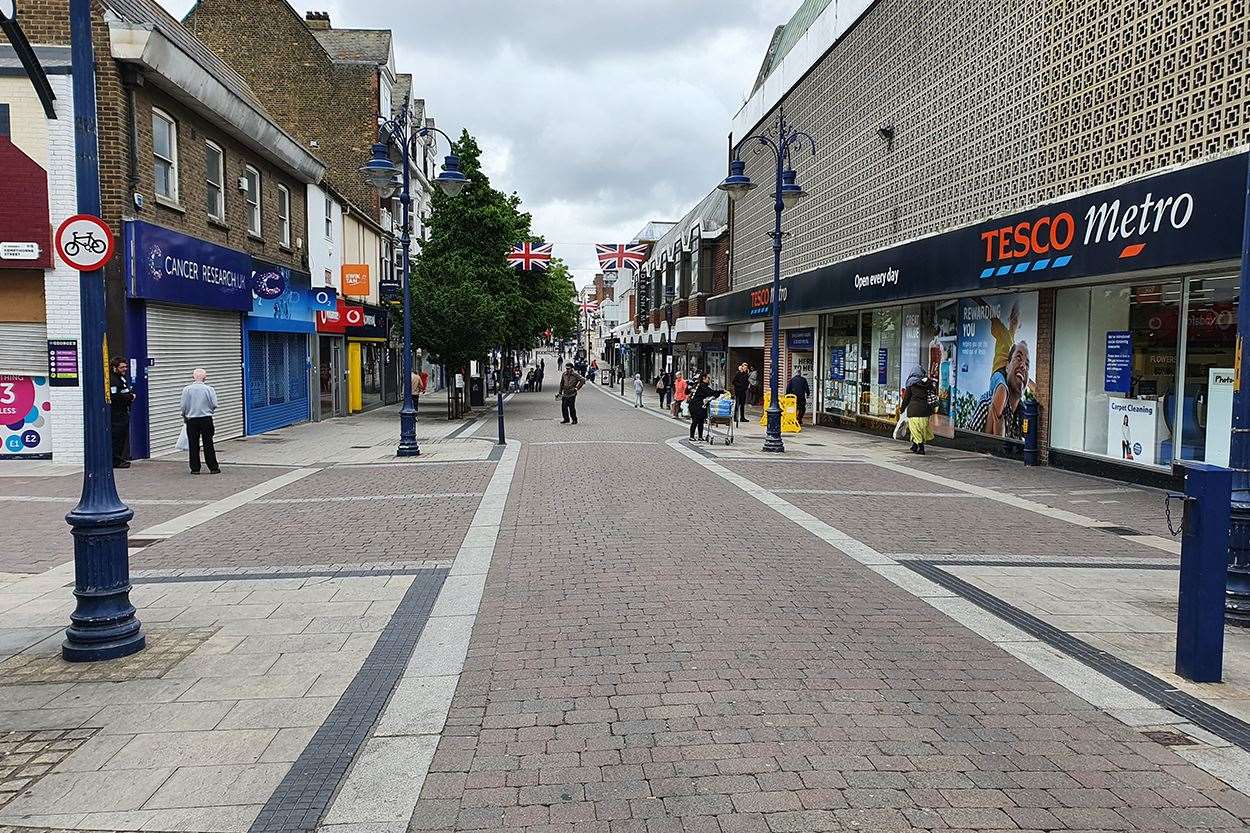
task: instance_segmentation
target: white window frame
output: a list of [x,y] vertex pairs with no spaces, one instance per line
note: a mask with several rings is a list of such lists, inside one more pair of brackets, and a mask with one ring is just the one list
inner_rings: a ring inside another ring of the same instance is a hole
[[[153,128],[152,146],[153,158],[154,193],[157,198],[177,205],[180,200],[178,146],[178,123],[174,118],[164,111],[158,108],[152,108]],[[171,158],[162,156],[156,151],[155,123],[158,119],[168,124],[170,135],[170,144]],[[156,175],[156,166],[162,162],[170,166],[170,172],[169,181],[172,194],[163,194],[158,191],[158,179]]]
[[[216,172],[217,178],[216,182],[209,178],[206,170],[206,211],[209,218],[224,223],[226,216],[225,158],[224,148],[210,140],[205,140],[206,148],[211,148],[218,153],[218,163]],[[213,213],[207,202],[208,196],[216,188],[219,198],[219,213]]]
[[251,197],[250,188],[244,187],[244,197],[248,210],[247,222],[249,235],[258,238],[262,237],[263,227],[263,214],[262,210],[263,194],[261,174],[258,169],[251,165],[245,165],[245,180],[250,176],[254,176],[256,184],[256,197],[254,203]]
[[289,190],[284,184],[277,184],[278,200],[278,214],[280,234],[280,244],[285,247],[290,247],[292,239],[291,230],[291,203]]
[[330,196],[326,195],[324,199],[325,203],[325,237],[328,241],[333,242],[333,202]]

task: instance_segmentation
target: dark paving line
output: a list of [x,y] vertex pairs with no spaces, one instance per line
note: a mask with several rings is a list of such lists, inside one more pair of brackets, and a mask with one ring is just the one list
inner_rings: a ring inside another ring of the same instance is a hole
[[1173,687],[1165,681],[1077,638],[943,570],[941,564],[919,560],[901,562],[908,568],[951,591],[1129,689],[1246,751],[1250,751],[1250,724]]
[[360,670],[328,716],[267,802],[250,828],[248,833],[310,833],[315,830],[408,663],[449,570],[440,567],[418,573]]
[[256,573],[191,574],[180,576],[132,576],[131,584],[191,583],[200,582],[279,579],[326,577],[330,578],[343,577],[359,577],[420,575],[433,569],[443,568],[392,568],[295,571]]
[[1058,561],[1026,561],[994,560],[980,561],[964,559],[958,559],[900,558],[902,563],[915,562],[926,563],[940,568],[953,567],[969,567],[984,566],[988,567],[1029,568],[1034,567],[1049,568],[1114,569],[1179,571],[1179,565],[1166,563],[1145,563]]
[[497,462],[501,459],[505,446],[496,444],[492,449],[487,458],[488,461]]

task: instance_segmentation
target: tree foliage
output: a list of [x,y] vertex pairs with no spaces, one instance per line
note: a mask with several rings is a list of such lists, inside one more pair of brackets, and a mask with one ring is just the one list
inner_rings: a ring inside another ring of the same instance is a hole
[[521,198],[495,190],[481,169],[479,144],[465,131],[454,146],[469,184],[454,198],[435,192],[432,213],[427,223],[431,234],[414,261],[410,284],[414,343],[453,367],[460,367],[498,347],[529,347],[547,328],[564,337],[576,328],[575,293],[564,265],[556,260],[548,271],[518,271],[507,265],[506,254],[516,243],[535,239],[530,232],[531,215],[521,210]]

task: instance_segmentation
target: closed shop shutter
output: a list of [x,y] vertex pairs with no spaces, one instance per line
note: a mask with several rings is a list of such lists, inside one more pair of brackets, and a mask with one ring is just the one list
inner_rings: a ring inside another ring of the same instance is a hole
[[249,331],[247,335],[248,363],[247,398],[247,433],[256,434],[308,420],[309,413],[308,356],[308,337],[301,333]]
[[46,375],[48,370],[47,336],[45,323],[0,323],[0,373],[15,375]]
[[180,407],[182,389],[190,383],[193,369],[203,367],[208,373],[208,381],[218,392],[218,406],[214,419],[216,440],[240,436],[243,432],[241,317],[238,313],[149,303],[147,308],[148,354],[154,363],[148,372],[150,454],[157,456],[172,450],[182,426]]

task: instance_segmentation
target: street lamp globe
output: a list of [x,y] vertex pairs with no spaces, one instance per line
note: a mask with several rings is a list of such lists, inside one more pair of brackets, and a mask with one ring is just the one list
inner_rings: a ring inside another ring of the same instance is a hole
[[451,197],[457,196],[469,182],[468,178],[461,172],[459,158],[454,153],[448,155],[445,160],[442,172],[435,178],[435,182],[445,194]]
[[782,176],[781,197],[783,205],[787,208],[791,208],[809,194],[801,186],[796,183],[796,172],[791,169],[783,172]]
[[742,160],[736,159],[730,162],[730,173],[723,182],[718,185],[719,189],[725,191],[731,199],[737,199],[758,186],[745,173],[745,164]]
[[379,142],[372,145],[372,159],[359,169],[367,184],[374,188],[384,200],[395,192],[399,170],[395,164],[390,158],[388,146],[384,143]]

